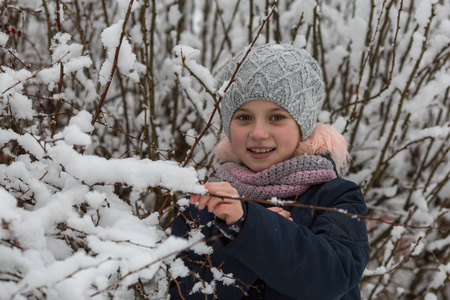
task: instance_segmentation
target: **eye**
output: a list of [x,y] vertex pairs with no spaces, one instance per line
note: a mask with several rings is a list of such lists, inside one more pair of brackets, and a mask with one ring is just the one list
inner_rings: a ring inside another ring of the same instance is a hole
[[241,115],[238,115],[237,114],[236,119],[243,121],[250,121],[251,119],[252,118],[248,115],[244,114],[239,114]]
[[270,117],[270,120],[273,121],[280,121],[286,118],[284,117],[286,116],[278,115],[274,115]]

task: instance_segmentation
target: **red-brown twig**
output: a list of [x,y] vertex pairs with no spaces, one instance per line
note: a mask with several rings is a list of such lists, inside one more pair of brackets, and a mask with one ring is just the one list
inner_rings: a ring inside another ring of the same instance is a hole
[[[439,227],[428,225],[430,226],[417,226],[388,221],[378,218],[351,213],[347,212],[346,210],[329,207],[310,205],[293,202],[286,201],[281,204],[284,206],[290,206],[295,207],[306,208],[311,209],[312,214],[316,210],[320,210],[334,212],[353,218],[357,218],[363,220],[367,220],[379,222],[387,224],[393,226],[397,227],[401,227],[413,229],[429,229],[443,231],[450,231],[450,227]],[[226,199],[238,200],[246,202],[254,202],[269,205],[280,206],[280,202],[274,202],[266,200],[245,198],[246,197],[234,197],[232,198],[228,198]],[[220,198],[224,198],[224,196],[212,194],[207,195]]]

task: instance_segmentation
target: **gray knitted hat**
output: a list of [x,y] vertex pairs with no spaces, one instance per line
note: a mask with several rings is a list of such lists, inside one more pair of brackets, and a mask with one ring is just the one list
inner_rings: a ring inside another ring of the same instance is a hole
[[[246,102],[259,99],[271,101],[285,109],[296,121],[300,126],[303,141],[311,135],[316,125],[317,118],[324,100],[324,85],[319,64],[312,56],[302,49],[297,49],[288,44],[265,44],[265,45],[253,47],[236,75],[235,80],[225,94],[221,102],[221,108],[224,130],[230,141],[230,122],[235,111]],[[222,86],[224,82],[230,80],[236,68],[236,62],[240,62],[247,50],[242,50],[234,57],[234,61],[229,61],[219,79],[219,86]]]

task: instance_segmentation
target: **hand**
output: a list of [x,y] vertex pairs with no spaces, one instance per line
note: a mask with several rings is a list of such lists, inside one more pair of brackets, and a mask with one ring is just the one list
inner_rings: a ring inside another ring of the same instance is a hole
[[[237,190],[232,187],[228,182],[215,182],[213,183],[205,183],[205,187],[211,195],[217,195],[217,196],[201,195],[196,195],[192,194],[189,201],[192,204],[198,202],[198,206],[200,210],[203,209],[207,206],[209,212],[214,213],[219,218],[225,221],[226,225],[231,225],[237,222],[244,214],[241,202],[237,199],[230,198],[238,195]],[[224,197],[216,197],[218,196],[223,196]]]
[[284,217],[291,221],[293,221],[293,219],[289,216],[291,215],[290,212],[285,210],[280,207],[274,206],[276,207],[269,207],[268,209],[279,214]]

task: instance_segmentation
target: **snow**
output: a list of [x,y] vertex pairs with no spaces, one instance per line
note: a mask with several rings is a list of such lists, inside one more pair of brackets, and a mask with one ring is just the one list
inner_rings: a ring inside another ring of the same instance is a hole
[[9,38],[10,37],[6,34],[2,32],[0,32],[0,45],[5,45],[7,42]]
[[186,143],[190,146],[192,146],[194,143],[197,136],[197,132],[192,128],[191,128],[186,132],[185,139]]
[[[104,87],[111,79],[110,77],[115,58],[116,49],[120,43],[120,38],[124,24],[124,20],[120,20],[102,31],[101,38],[102,43],[107,51],[107,58],[104,62],[99,73],[99,81]],[[139,74],[146,70],[141,66],[143,65],[136,62],[136,55],[133,53],[132,48],[126,36],[122,40],[117,61],[117,65],[120,71],[125,75],[126,75],[135,82],[139,81]]]
[[391,234],[394,240],[397,240],[401,238],[401,237],[404,233],[406,229],[403,227],[397,226],[392,229]]
[[446,280],[448,276],[448,273],[450,269],[450,264],[446,264],[448,265],[440,265],[439,268],[440,269],[436,276],[431,284],[432,287],[437,289],[438,288],[444,285]]
[[103,64],[99,73],[99,80],[100,84],[104,86],[105,84],[106,86],[107,82],[111,80],[111,72],[113,65],[111,61],[106,60]]
[[[20,135],[10,130],[2,130],[0,141],[1,146],[13,139],[33,154],[39,161],[33,162],[25,156],[8,166],[1,165],[0,170],[3,175],[2,186],[15,178],[20,178],[20,190],[32,189],[32,193],[25,193],[26,197],[33,195],[36,203],[32,212],[17,207],[18,203],[15,197],[0,187],[0,217],[8,227],[1,231],[1,238],[19,241],[20,249],[0,247],[0,260],[4,268],[27,270],[19,285],[5,289],[9,284],[0,283],[1,297],[8,298],[15,293],[25,293],[44,286],[48,288],[48,296],[60,299],[84,299],[97,291],[91,287],[92,282],[98,283],[98,289],[107,287],[110,283],[110,275],[120,268],[122,272],[132,274],[123,282],[130,284],[135,278],[150,279],[154,277],[163,258],[170,264],[172,258],[181,250],[189,246],[188,241],[174,237],[166,238],[165,234],[157,230],[158,214],[154,213],[141,221],[133,214],[130,207],[117,198],[108,186],[120,181],[133,187],[138,191],[144,191],[150,186],[159,186],[184,192],[205,193],[204,187],[198,183],[195,170],[191,168],[183,168],[174,162],[143,160],[133,158],[108,160],[97,156],[79,154],[71,145],[74,140],[79,145],[89,146],[90,134],[95,129],[90,123],[92,116],[88,111],[82,111],[72,117],[67,127],[55,137],[63,136],[65,140],[61,140],[52,145],[48,144],[44,147],[38,141],[40,137],[34,137],[29,134]],[[51,236],[55,233],[55,225],[64,223],[68,227],[61,234],[76,238],[86,235],[86,246],[94,252],[99,254],[95,258],[80,251],[73,255],[72,250],[65,241]],[[83,218],[73,208],[87,203],[89,210]],[[62,190],[55,193],[45,186],[47,181],[62,186]],[[97,188],[91,190],[80,182],[91,185],[102,184]],[[187,272],[178,264],[177,268],[180,275]],[[18,259],[6,261],[2,259],[12,255]],[[205,246],[197,245],[200,252],[205,252]],[[44,182],[37,178],[46,178]]]
[[385,267],[381,266],[382,267],[377,267],[375,270],[365,269],[364,274],[364,276],[370,276],[379,275],[383,274],[387,272],[387,269]]
[[424,299],[425,300],[436,300],[438,299],[436,295],[435,294],[430,292],[431,293],[427,293]]
[[177,205],[179,206],[181,211],[184,211],[185,207],[189,206],[190,205],[189,200],[188,198],[182,198],[177,201]]
[[150,186],[160,186],[172,190],[176,190],[181,192],[202,193],[206,191],[204,187],[198,184],[194,168],[183,168],[174,162],[153,161],[146,159],[140,160],[132,158],[122,159],[112,159],[108,160],[101,157],[90,155],[81,155],[75,151],[68,145],[61,144],[52,148],[48,151],[50,156],[54,162],[63,165],[67,173],[75,177],[81,179],[86,183],[90,185],[102,183],[107,184],[113,184],[117,182],[125,183],[134,186],[139,190],[144,190]]
[[89,205],[94,209],[99,209],[105,201],[107,198],[107,197],[106,193],[102,193],[97,191],[92,191],[85,195],[86,200]]
[[18,93],[13,93],[8,96],[9,97],[3,98],[6,100],[4,104],[9,106],[13,115],[18,119],[20,119],[31,120],[33,116],[32,104],[30,99],[28,97]]
[[431,9],[432,1],[430,0],[421,0],[418,5],[415,11],[415,18],[420,26],[424,27],[428,24],[431,14]]
[[190,249],[193,251],[197,254],[200,255],[207,254],[211,254],[212,252],[212,247],[208,246],[203,242],[202,241],[204,237],[203,233],[199,230],[192,230],[189,235],[189,240],[190,244],[195,245]]
[[188,276],[189,272],[189,269],[185,266],[183,261],[179,258],[176,258],[170,265],[170,271],[171,275],[175,278],[179,277],[183,277]]
[[180,13],[178,5],[172,5],[169,10],[168,17],[169,24],[173,26],[177,26],[178,22],[182,17],[182,14]]
[[423,43],[425,39],[425,38],[421,32],[416,31],[413,36],[413,43],[411,47],[410,56],[410,57],[415,60],[418,60],[422,51]]
[[[49,292],[62,299],[83,299],[95,292],[90,285],[94,281],[101,283],[100,288],[107,285],[109,274],[119,267],[126,273],[136,272],[142,278],[152,278],[161,262],[160,258],[169,259],[168,252],[174,255],[188,246],[188,241],[173,237],[166,239],[155,249],[154,245],[164,237],[149,226],[155,226],[154,216],[148,218],[145,222],[141,222],[123,205],[115,209],[111,208],[107,209],[104,204],[108,195],[97,191],[87,193],[82,189],[76,189],[80,195],[85,194],[87,202],[92,205],[92,209],[106,209],[100,213],[102,220],[98,226],[85,226],[91,222],[82,221],[75,212],[71,209],[72,203],[66,192],[44,206],[32,212],[16,209],[16,199],[3,189],[0,189],[0,217],[14,233],[14,238],[21,241],[20,247],[28,250],[22,254],[16,249],[7,250],[17,252],[16,257],[22,257],[15,263],[2,264],[3,266],[20,264],[29,269],[27,274],[18,287],[8,291],[3,295],[11,295],[16,292],[27,292],[42,286],[52,287]],[[51,239],[46,242],[47,229],[50,224],[66,221],[69,226],[89,235],[87,239],[88,245],[92,251],[100,254],[94,258],[81,251],[73,255],[65,242]],[[5,257],[10,257],[11,253],[7,256],[2,255],[7,248],[0,248],[0,261]],[[2,238],[11,238],[9,231],[2,230]],[[182,274],[183,268],[178,262],[178,273]],[[142,266],[148,266],[141,270]]]
[[429,209],[426,200],[424,196],[420,191],[416,191],[413,195],[412,198],[414,202],[420,210],[425,211],[429,211]]
[[272,203],[273,205],[277,205],[277,206],[281,205],[285,205],[291,202],[292,201],[287,201],[280,199],[279,199],[276,197],[271,197],[273,198],[266,200]]
[[80,111],[76,116],[72,117],[70,121],[68,126],[63,129],[62,135],[67,144],[72,145],[89,146],[92,141],[90,135],[86,134],[94,130],[94,126],[89,122],[92,120],[92,116],[89,112],[85,111]]
[[25,149],[38,158],[42,158],[44,154],[42,147],[39,143],[37,143],[35,138],[31,135],[27,133],[23,135],[20,135],[16,133],[12,130],[10,129],[6,130],[0,129],[0,145],[4,145],[5,144],[9,141],[11,140],[15,140]]
[[120,20],[104,30],[103,31],[101,35],[101,40],[104,46],[109,49],[110,48],[114,48],[118,47],[120,41],[120,37],[122,30],[124,20]]
[[176,45],[173,50],[175,55],[178,59],[176,61],[179,65],[183,65],[183,58],[186,65],[201,81],[205,86],[205,87],[211,91],[215,91],[214,81],[213,77],[208,69],[198,64],[195,60],[199,55],[200,51],[191,47],[182,45]]
[[[75,57],[77,51],[73,52],[69,50],[62,55],[66,56],[61,56],[66,63],[64,65],[64,74],[69,74],[77,72],[92,65],[92,61],[89,57],[83,56],[79,56]],[[44,82],[49,84],[52,83],[59,82],[60,78],[60,66],[61,65],[57,64],[52,67],[44,69],[37,74],[38,78]],[[77,46],[74,47],[77,48]]]
[[440,30],[443,34],[449,38],[450,38],[450,20],[442,20],[442,25],[440,26]]
[[0,105],[0,107],[2,110],[8,106],[10,110],[14,117],[20,119],[31,120],[33,115],[32,105],[31,101],[27,96],[22,94],[23,86],[22,82],[31,76],[31,73],[28,71],[23,69],[17,72],[9,68],[4,68],[5,72],[0,74],[0,100],[3,100]]
[[70,46],[66,44],[71,40],[71,35],[67,33],[62,33],[58,32],[53,38],[53,39],[57,44],[57,46],[54,46],[53,50],[52,59],[53,62],[61,61],[65,62],[68,60],[66,56],[70,53],[69,47]]
[[218,280],[222,281],[224,285],[231,285],[235,283],[235,281],[233,278],[233,273],[225,274],[220,270],[216,268],[211,268],[211,271],[215,279]]
[[[15,210],[16,204],[17,202],[15,198],[11,195],[3,188],[0,187],[0,219],[1,219],[5,222],[10,223],[14,221],[20,221],[21,217],[19,213]],[[4,229],[0,231],[0,236],[3,240],[3,238],[7,238],[9,237],[9,233],[7,229]]]
[[432,251],[437,250],[441,250],[449,245],[450,245],[450,235],[445,238],[440,240],[438,240],[431,242],[428,244],[428,248]]
[[225,92],[225,89],[228,88],[229,84],[229,82],[231,81],[227,80],[223,82],[221,87],[220,88],[217,92],[217,94],[221,97],[223,97]]
[[[124,13],[128,9],[130,2],[130,0],[116,0],[119,5],[119,9],[120,7]],[[134,0],[134,1],[131,8],[131,12],[133,12],[142,5],[142,2],[138,0]]]
[[[194,294],[200,292],[204,294],[213,294],[214,290],[214,285],[209,284],[209,283],[198,282],[193,286],[191,294]],[[212,283],[214,283],[213,281]]]

